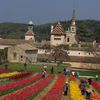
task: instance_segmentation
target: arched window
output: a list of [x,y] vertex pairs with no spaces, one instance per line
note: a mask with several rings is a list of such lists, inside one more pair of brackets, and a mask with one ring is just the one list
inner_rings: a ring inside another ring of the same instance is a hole
[[14,61],[15,60],[16,60],[17,55],[15,51],[13,54]]
[[73,27],[72,30],[73,31],[75,31]]
[[68,36],[67,41],[68,43],[70,40]]

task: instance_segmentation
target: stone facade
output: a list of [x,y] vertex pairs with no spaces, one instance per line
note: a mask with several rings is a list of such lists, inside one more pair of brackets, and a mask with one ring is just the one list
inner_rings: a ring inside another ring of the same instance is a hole
[[73,10],[72,20],[71,21],[71,25],[69,29],[68,27],[68,30],[66,32],[64,31],[60,22],[59,21],[53,30],[53,26],[51,26],[51,35],[50,42],[51,40],[51,45],[55,46],[65,44],[66,45],[67,44],[68,45],[77,44],[76,35],[76,21],[75,14],[75,10]]
[[51,37],[50,41],[51,39],[50,44],[56,46],[61,44],[65,44],[65,33],[62,26],[60,22],[59,21],[53,30],[53,26],[51,26]]
[[50,40],[51,44],[52,45],[57,46],[58,45],[65,44],[65,36],[63,34],[62,36],[58,35],[51,35],[51,42]]
[[37,52],[38,52],[37,48],[34,48],[34,47],[30,45],[25,43],[26,44],[19,44],[15,46],[9,47],[8,50],[8,61],[11,62],[15,62],[26,63],[24,62],[28,63],[32,63],[37,61]]

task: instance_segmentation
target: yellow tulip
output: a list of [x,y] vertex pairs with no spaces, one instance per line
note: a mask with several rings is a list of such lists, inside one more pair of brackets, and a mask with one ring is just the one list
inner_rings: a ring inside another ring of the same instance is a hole
[[75,81],[71,81],[70,84],[70,96],[71,100],[85,100],[85,97],[82,95],[80,90],[76,82]]
[[4,78],[12,76],[19,74],[19,72],[9,72],[11,73],[6,73],[0,74],[0,78]]

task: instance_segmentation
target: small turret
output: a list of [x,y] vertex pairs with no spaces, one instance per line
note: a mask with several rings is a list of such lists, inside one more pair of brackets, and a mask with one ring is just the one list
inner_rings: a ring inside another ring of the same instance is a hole
[[33,25],[33,22],[32,21],[28,21],[30,22],[27,24],[32,25]]
[[35,41],[35,39],[34,35],[35,35],[33,31],[33,22],[31,21],[29,21],[28,26],[28,30],[25,35],[25,40],[31,40]]

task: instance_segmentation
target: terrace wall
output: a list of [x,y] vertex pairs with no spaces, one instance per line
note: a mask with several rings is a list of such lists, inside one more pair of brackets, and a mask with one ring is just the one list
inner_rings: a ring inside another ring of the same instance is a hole
[[99,69],[100,71],[100,64],[94,63],[85,63],[73,62],[64,62],[66,63],[70,63],[72,68],[77,68],[90,69]]

